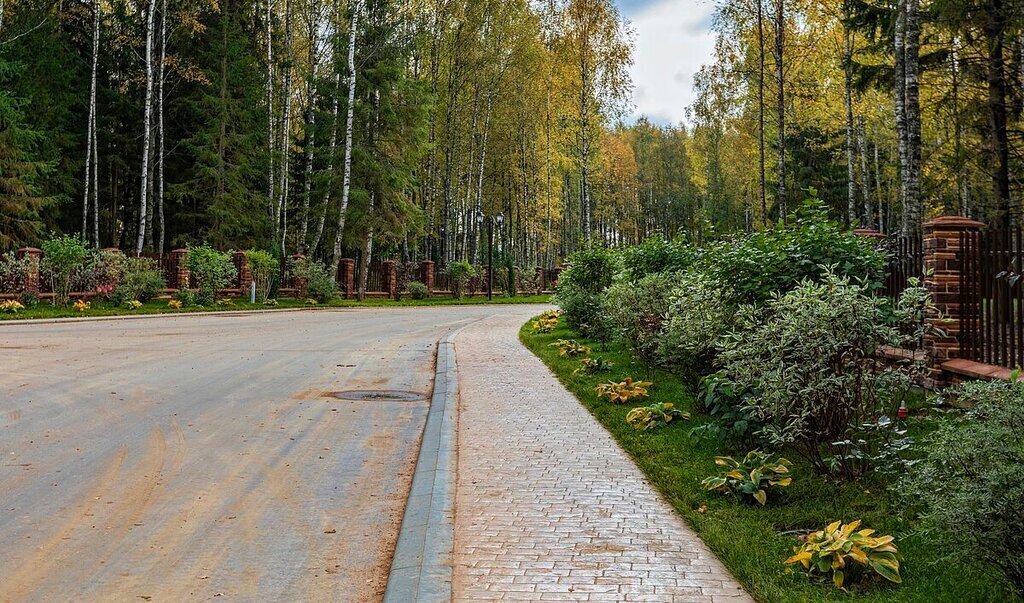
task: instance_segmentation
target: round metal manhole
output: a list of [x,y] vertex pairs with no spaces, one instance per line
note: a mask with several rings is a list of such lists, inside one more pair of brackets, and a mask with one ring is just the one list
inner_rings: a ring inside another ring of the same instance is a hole
[[426,399],[426,395],[418,392],[398,390],[350,390],[346,391],[331,392],[327,395],[343,400],[360,401],[421,401]]

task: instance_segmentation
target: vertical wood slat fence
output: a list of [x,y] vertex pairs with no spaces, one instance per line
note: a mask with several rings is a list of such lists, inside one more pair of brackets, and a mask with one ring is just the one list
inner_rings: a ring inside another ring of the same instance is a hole
[[885,295],[896,301],[900,296],[910,285],[912,279],[917,279],[919,283],[924,275],[924,264],[923,241],[920,233],[914,233],[908,236],[896,236],[889,239],[886,244],[889,254],[888,267],[883,289]]
[[1024,259],[1024,240],[1020,227],[1011,229],[965,232],[961,234],[960,319],[961,358],[1009,368],[1024,367],[1024,271],[1021,264]]

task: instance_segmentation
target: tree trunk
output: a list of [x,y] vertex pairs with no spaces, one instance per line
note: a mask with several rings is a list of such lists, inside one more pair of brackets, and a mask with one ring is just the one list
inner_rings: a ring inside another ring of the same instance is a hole
[[292,92],[292,75],[294,67],[294,61],[291,38],[292,18],[292,9],[291,0],[285,0],[285,69],[283,87],[283,104],[282,127],[279,146],[281,155],[278,194],[275,216],[279,229],[279,243],[282,256],[286,255],[287,221],[287,207],[289,196],[290,175],[289,170],[290,159]]
[[920,43],[920,7],[919,0],[907,0],[906,25],[905,72],[906,90],[907,162],[908,174],[906,181],[906,203],[908,211],[905,226],[908,232],[917,232],[920,228],[922,216],[922,201],[920,197],[920,188],[922,153],[922,134],[919,83],[920,71],[919,63]]
[[308,218],[310,207],[310,199],[312,192],[312,184],[315,144],[316,102],[317,89],[318,49],[318,37],[319,22],[310,27],[311,35],[308,41],[310,48],[310,76],[307,86],[307,108],[305,124],[306,132],[306,158],[301,225],[299,243],[300,252],[306,253],[308,249]]
[[785,157],[786,153],[785,104],[785,82],[784,59],[785,33],[785,0],[775,0],[776,6],[775,25],[775,72],[777,101],[778,149],[777,169],[778,205],[779,218],[784,221],[787,213],[786,206],[787,190]]
[[[83,197],[82,230],[82,239],[89,239],[88,219],[90,202],[90,197],[93,188],[98,189],[98,182],[94,179],[96,169],[92,163],[97,137],[96,126],[97,106],[97,79],[99,48],[100,18],[100,6],[98,0],[93,0],[93,33],[90,102],[87,121],[87,144],[85,168],[85,189]],[[0,20],[2,20],[3,2],[0,0]],[[98,237],[93,237],[93,246],[98,246]],[[98,223],[99,215],[94,213],[94,223]]]
[[1005,74],[1004,49],[1006,30],[1006,17],[1002,0],[988,0],[985,5],[986,20],[985,27],[989,51],[986,68],[990,134],[994,156],[991,173],[993,192],[997,205],[998,224],[1004,228],[1008,228],[1012,221],[1010,202],[1009,173],[1009,144],[1007,128],[1007,113],[1006,104],[1007,86]]
[[274,240],[276,241],[278,229],[276,220],[275,201],[275,182],[274,159],[276,151],[275,143],[274,106],[274,71],[273,48],[273,25],[272,21],[273,9],[273,0],[266,0],[265,23],[266,51],[266,99],[268,116],[267,147],[268,170],[267,175],[267,193],[268,213],[270,217],[274,221],[272,231]]
[[353,140],[353,128],[356,82],[356,76],[355,55],[358,17],[360,8],[359,0],[352,0],[352,10],[348,52],[349,79],[348,84],[348,99],[346,121],[346,137],[343,174],[343,187],[342,194],[339,204],[332,260],[332,269],[331,274],[336,277],[341,258],[343,237],[351,183],[351,171]]
[[857,188],[855,162],[856,146],[853,109],[852,76],[853,34],[848,26],[844,26],[845,30],[844,51],[844,98],[846,137],[847,169],[848,184],[847,188],[848,204],[848,224],[852,226],[856,223]]
[[906,5],[911,0],[897,0],[894,39],[894,104],[898,153],[899,175],[900,180],[898,198],[902,210],[903,220],[902,230],[905,235],[909,233],[908,218],[910,212],[907,201],[907,190],[906,181],[910,172],[908,160],[908,134],[906,110],[906,30],[907,20]]
[[[158,221],[160,232],[156,252],[162,254],[164,250],[165,240],[165,221],[164,208],[165,176],[164,172],[165,138],[164,115],[165,93],[165,67],[167,38],[166,34],[167,0],[162,0],[161,17],[161,51],[159,69],[158,125],[157,175],[157,200]],[[225,0],[225,9],[228,1]]]
[[757,0],[757,30],[758,52],[758,140],[759,162],[759,197],[762,222],[767,222],[768,217],[766,185],[765,120],[764,102],[765,98],[765,51],[764,28],[764,9],[763,0]]
[[135,250],[136,256],[142,253],[146,235],[148,182],[151,139],[153,82],[153,57],[154,19],[157,0],[150,0],[147,10],[146,41],[145,59],[146,63],[146,86],[143,131],[142,156],[142,164],[140,172],[140,189],[138,229]]

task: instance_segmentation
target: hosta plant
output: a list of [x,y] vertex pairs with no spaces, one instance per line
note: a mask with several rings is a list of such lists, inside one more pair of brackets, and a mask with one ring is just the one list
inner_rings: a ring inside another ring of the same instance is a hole
[[537,320],[532,323],[532,328],[535,333],[546,334],[551,333],[557,325],[558,319],[557,317],[546,317],[542,314]]
[[551,320],[556,320],[562,315],[562,311],[557,309],[554,309],[543,312],[539,317],[540,319]]
[[762,506],[766,504],[768,491],[773,488],[788,487],[792,481],[789,468],[792,464],[786,459],[781,457],[773,461],[770,454],[755,450],[748,453],[741,462],[729,457],[716,457],[715,464],[723,469],[723,473],[703,479],[702,484],[706,490],[734,494],[741,497],[750,497]]
[[656,403],[649,406],[633,408],[626,416],[626,422],[636,430],[653,430],[676,421],[689,420],[689,414],[676,409],[672,403]]
[[124,304],[127,309],[132,310],[136,310],[140,309],[143,305],[143,303],[137,300],[129,300]]
[[183,306],[183,302],[177,299],[172,299],[168,301],[168,307],[174,309],[181,309]]
[[634,400],[649,397],[648,388],[654,383],[646,381],[635,381],[631,378],[627,378],[623,381],[619,382],[612,381],[599,385],[595,388],[599,398],[606,398],[614,404],[626,404]]
[[91,303],[82,299],[78,299],[73,305],[73,309],[78,312],[84,312],[91,308]]
[[270,298],[263,302],[263,305],[272,307],[278,305],[278,301],[276,299]]
[[319,304],[318,300],[311,298],[306,298],[305,300],[305,304],[310,306],[314,306]]
[[25,306],[17,300],[8,300],[0,302],[0,312],[9,313],[16,313],[25,309]]
[[588,374],[592,375],[610,371],[615,364],[599,356],[591,358],[582,358],[580,367],[574,370],[574,374]]
[[809,575],[831,576],[836,587],[843,588],[844,584],[859,577],[866,571],[872,572],[894,583],[903,582],[899,573],[899,554],[891,536],[875,536],[872,529],[857,530],[861,524],[859,520],[845,525],[840,521],[834,522],[823,529],[807,535],[799,546],[794,548],[795,553],[783,563],[793,569],[800,569]]
[[234,300],[229,298],[222,298],[216,300],[216,305],[224,307],[234,305]]
[[581,344],[574,340],[558,339],[560,340],[548,345],[558,348],[560,356],[567,356],[572,357],[590,354],[591,348]]

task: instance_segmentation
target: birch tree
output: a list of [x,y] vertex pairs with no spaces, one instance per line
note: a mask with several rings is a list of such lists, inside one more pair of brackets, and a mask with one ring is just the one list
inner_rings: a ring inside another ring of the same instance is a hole
[[138,229],[135,250],[136,255],[141,255],[146,237],[147,207],[149,188],[150,157],[151,151],[152,103],[154,78],[153,59],[154,27],[157,0],[150,0],[146,12],[146,39],[145,43],[146,81],[143,127],[142,158],[142,164],[140,172],[140,188]]
[[353,135],[356,83],[356,65],[355,61],[357,29],[360,10],[360,0],[352,0],[351,7],[350,27],[347,59],[348,65],[348,89],[346,113],[345,140],[345,147],[343,163],[343,177],[342,192],[339,202],[332,257],[332,267],[331,274],[337,275],[338,269],[342,255],[342,245],[351,187]]

